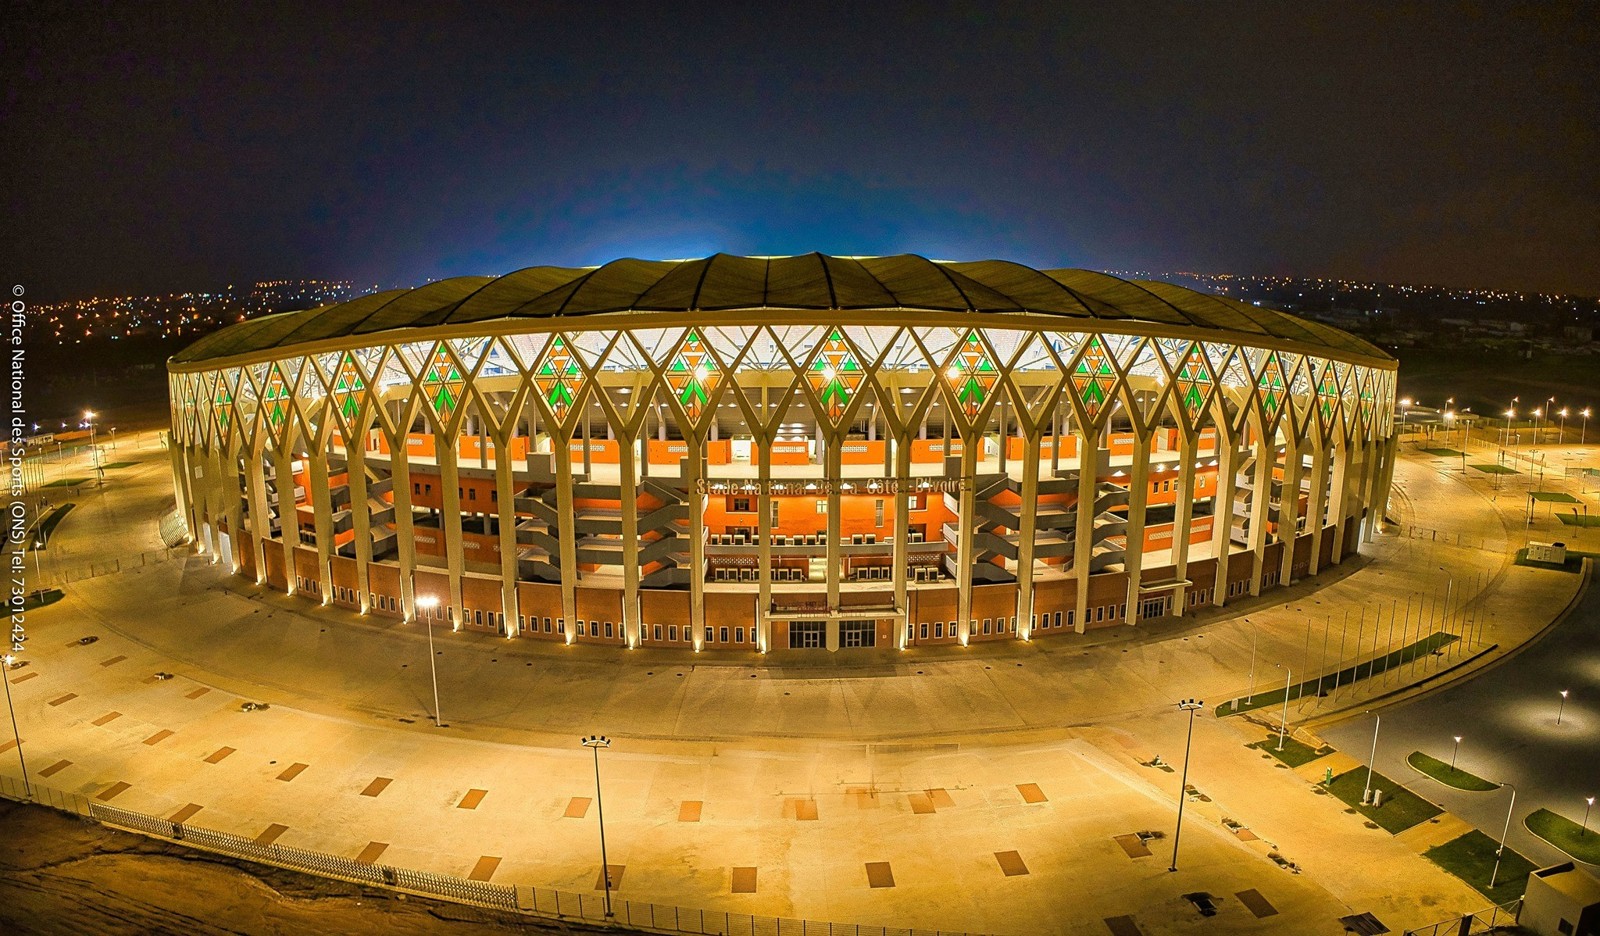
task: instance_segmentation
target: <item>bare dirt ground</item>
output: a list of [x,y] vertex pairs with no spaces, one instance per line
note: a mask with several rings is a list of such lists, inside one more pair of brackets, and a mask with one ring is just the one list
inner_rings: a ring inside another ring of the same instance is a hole
[[0,800],[0,931],[9,934],[182,934],[194,936],[217,934],[454,934],[508,932],[539,934],[579,934],[633,932],[549,921],[430,900],[242,862],[77,820],[44,808]]

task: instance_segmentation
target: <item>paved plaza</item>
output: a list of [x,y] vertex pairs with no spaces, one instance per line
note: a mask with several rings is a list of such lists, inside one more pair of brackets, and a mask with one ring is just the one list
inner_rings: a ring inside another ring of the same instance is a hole
[[[108,471],[105,488],[82,488],[43,557],[43,572],[70,579],[63,601],[28,615],[30,665],[9,675],[33,780],[135,811],[301,848],[466,877],[593,893],[599,863],[592,759],[577,738],[600,731],[616,742],[601,755],[607,844],[619,898],[771,916],[992,932],[1111,932],[1104,920],[1128,915],[1144,934],[1198,931],[1340,933],[1339,916],[1370,911],[1396,931],[1482,908],[1488,901],[1420,856],[1428,838],[1459,830],[1452,817],[1399,836],[1368,828],[1331,796],[1313,795],[1311,777],[1244,747],[1279,725],[1280,708],[1217,720],[1214,705],[1283,686],[1286,665],[1298,681],[1388,652],[1419,619],[1461,637],[1442,655],[1289,705],[1288,725],[1338,734],[1338,720],[1415,696],[1497,664],[1544,630],[1577,593],[1580,576],[1512,564],[1510,557],[1530,539],[1564,538],[1572,547],[1600,553],[1600,529],[1563,526],[1542,507],[1525,517],[1528,486],[1568,491],[1594,512],[1597,495],[1561,473],[1494,476],[1405,446],[1388,528],[1354,560],[1316,580],[1201,614],[1106,631],[966,649],[754,655],[578,647],[435,632],[442,728],[433,727],[427,638],[419,625],[387,622],[266,592],[197,557],[124,564],[118,573],[78,578],[83,568],[162,551],[155,520],[171,496],[167,456],[153,435],[118,442],[129,467]],[[1172,703],[1191,696],[1208,702],[1196,724],[1178,872],[1168,872],[1179,776],[1150,762],[1181,767],[1186,721]],[[1221,898],[1219,917],[1205,920],[1182,895],[1201,890]],[[1362,744],[1341,744],[1340,758],[1365,758]]]

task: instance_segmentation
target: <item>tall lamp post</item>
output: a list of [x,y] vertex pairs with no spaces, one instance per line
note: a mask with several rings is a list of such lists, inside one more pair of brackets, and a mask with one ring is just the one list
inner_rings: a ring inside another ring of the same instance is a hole
[[2,658],[6,665],[0,668],[0,680],[5,680],[5,706],[11,713],[11,738],[16,739],[16,760],[22,767],[22,790],[31,803],[34,798],[34,786],[27,781],[27,760],[22,759],[22,733],[16,727],[16,706],[11,705],[11,662],[17,657],[9,653]]
[[1178,702],[1178,710],[1188,712],[1189,720],[1185,751],[1184,766],[1180,782],[1179,802],[1177,822],[1175,829],[1173,854],[1168,872],[1177,872],[1176,864],[1181,833],[1181,825],[1184,803],[1187,797],[1187,774],[1192,744],[1192,731],[1195,712],[1203,707],[1203,702],[1191,699]]
[[1565,422],[1568,415],[1568,407],[1563,407],[1558,411],[1560,418],[1559,439],[1558,444],[1565,444]]
[[1452,754],[1451,767],[1452,772],[1454,772],[1456,768],[1457,757],[1459,750],[1459,746],[1464,737],[1460,736],[1453,736],[1454,746]]
[[1586,806],[1580,836],[1586,836],[1587,828],[1587,821],[1589,817],[1590,810],[1595,802],[1595,796],[1586,797]]
[[1504,785],[1511,788],[1512,794],[1505,824],[1499,846],[1496,851],[1496,860],[1489,884],[1489,890],[1493,889],[1497,881],[1497,877],[1514,808],[1517,790],[1513,784],[1504,782]]
[[1558,726],[1561,724],[1564,711],[1564,705],[1570,691],[1565,689],[1560,691],[1561,702],[1558,705],[1558,716],[1556,722]]
[[1283,707],[1280,726],[1280,736],[1277,751],[1283,751],[1286,734],[1287,715],[1290,689],[1292,681],[1292,669],[1279,662],[1275,667],[1281,667],[1286,669],[1286,678]]
[[[1258,626],[1252,623],[1252,651],[1250,668],[1249,673],[1249,687],[1247,697],[1247,704],[1253,703],[1254,674],[1255,676]],[[1248,618],[1244,618],[1245,623],[1251,623]]]
[[1363,804],[1369,803],[1371,798],[1372,777],[1379,732],[1381,725],[1381,714],[1374,714],[1375,722],[1373,738],[1365,787],[1362,799]]
[[96,437],[95,419],[97,414],[92,411],[85,411],[84,416],[91,435],[90,448],[91,461],[96,473],[97,485],[103,485],[103,472],[97,446]]
[[605,917],[610,918],[614,916],[612,909],[610,893],[611,883],[606,851],[600,777],[598,765],[598,753],[601,748],[609,748],[611,740],[604,736],[596,735],[582,738],[581,743],[592,750],[594,758],[595,784],[597,811],[599,822],[600,842],[602,862],[602,879],[605,897]]
[[[430,620],[423,620],[423,624],[426,630],[428,638],[430,669],[434,699],[434,719],[436,727],[445,727],[442,722],[440,711],[437,681],[436,663],[433,639],[433,628]],[[431,618],[433,610],[437,608],[439,604],[438,598],[432,595],[415,598],[414,603],[417,608],[429,612],[425,615],[418,615],[419,619],[424,618]]]
[[1584,445],[1586,438],[1586,432],[1587,422],[1591,414],[1591,409],[1587,407],[1581,411],[1582,423],[1580,434],[1580,445]]

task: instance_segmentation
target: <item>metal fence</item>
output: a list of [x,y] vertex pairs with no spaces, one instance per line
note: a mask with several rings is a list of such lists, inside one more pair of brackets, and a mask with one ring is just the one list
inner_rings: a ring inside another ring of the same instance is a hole
[[51,584],[60,585],[154,565],[176,558],[183,558],[191,554],[187,546],[147,551],[61,570],[45,569]]
[[488,909],[550,918],[624,924],[637,929],[701,936],[933,936],[975,936],[964,932],[835,923],[745,914],[629,900],[614,895],[611,900],[612,915],[607,917],[604,896],[521,885],[500,884],[378,864],[365,864],[345,857],[273,844],[262,844],[238,835],[180,823],[99,802],[84,796],[33,783],[26,792],[20,780],[0,773],[0,796],[17,801],[28,801],[109,826],[256,863]]
[[1405,936],[1471,936],[1475,934],[1507,933],[1515,931],[1516,924],[1522,901],[1518,898],[1506,903],[1442,921],[1426,926],[1405,931]]

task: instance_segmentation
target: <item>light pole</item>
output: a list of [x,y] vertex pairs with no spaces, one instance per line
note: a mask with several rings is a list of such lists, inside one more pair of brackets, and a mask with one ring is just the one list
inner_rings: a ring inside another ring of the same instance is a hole
[[1564,433],[1565,421],[1568,415],[1568,408],[1564,407],[1559,410],[1560,421],[1559,436],[1559,440],[1558,444],[1564,445],[1565,439]]
[[1401,409],[1401,414],[1402,434],[1406,429],[1407,425],[1408,411],[1413,402],[1412,398],[1404,398],[1400,401]]
[[1565,689],[1560,691],[1561,700],[1558,706],[1558,715],[1556,723],[1559,727],[1562,721],[1562,716],[1564,712],[1564,705],[1570,691]]
[[603,812],[603,804],[601,793],[600,775],[598,765],[598,753],[601,748],[609,748],[611,741],[604,736],[595,735],[580,739],[582,744],[592,750],[594,758],[597,812],[599,823],[602,864],[602,878],[605,896],[605,918],[614,917],[611,904],[610,891],[611,884],[605,844]]
[[[1253,698],[1254,676],[1255,672],[1258,629],[1257,625],[1252,624],[1252,653],[1249,674],[1249,688],[1247,696],[1247,704],[1253,703]],[[1248,618],[1244,618],[1245,623],[1251,623]]]
[[1381,725],[1381,715],[1375,714],[1375,724],[1366,782],[1361,803],[1366,804],[1370,802],[1373,767],[1378,739],[1379,729]]
[[1587,828],[1587,821],[1591,809],[1595,801],[1595,797],[1586,797],[1586,806],[1580,836],[1586,836]]
[[1496,851],[1496,859],[1488,889],[1492,890],[1495,886],[1513,811],[1517,792],[1515,786],[1510,783],[1503,784],[1511,789],[1512,793],[1505,824],[1499,846]]
[[1168,872],[1177,872],[1176,862],[1181,831],[1181,824],[1184,804],[1187,794],[1187,774],[1192,744],[1192,730],[1195,711],[1203,707],[1203,702],[1191,699],[1178,702],[1179,711],[1188,711],[1189,717],[1188,732],[1185,750],[1184,766],[1180,782],[1178,815],[1175,830],[1173,855]]
[[17,657],[9,653],[2,658],[6,665],[0,668],[0,680],[5,680],[5,706],[11,713],[11,738],[16,739],[16,760],[22,767],[22,790],[31,803],[34,798],[34,786],[27,781],[27,760],[22,759],[22,733],[16,727],[16,706],[11,705],[11,662]]
[[1591,414],[1590,408],[1586,407],[1580,413],[1583,419],[1580,434],[1580,445],[1584,445],[1586,438],[1586,430],[1588,418]]
[[1280,736],[1277,751],[1283,751],[1286,732],[1287,714],[1290,688],[1292,680],[1292,668],[1280,663],[1274,666],[1285,668],[1286,672],[1286,678],[1283,707],[1280,728]]
[[1454,736],[1454,745],[1450,767],[1453,773],[1456,769],[1457,756],[1459,751],[1459,745],[1463,739],[1462,736]]
[[[427,632],[428,640],[430,667],[434,699],[434,719],[436,727],[445,727],[441,720],[437,680],[436,664],[431,621],[423,619],[423,624]],[[439,604],[438,598],[434,596],[423,596],[415,599],[414,603],[417,608],[428,611],[428,615],[419,615],[419,619],[427,618],[432,616],[432,612]]]

